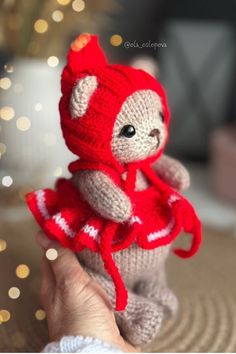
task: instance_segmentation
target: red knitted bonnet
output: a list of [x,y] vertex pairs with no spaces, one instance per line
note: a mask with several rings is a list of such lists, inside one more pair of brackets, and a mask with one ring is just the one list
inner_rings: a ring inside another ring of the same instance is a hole
[[[169,120],[169,112],[164,90],[158,81],[142,70],[135,69],[124,65],[114,65],[108,64],[103,52],[98,43],[97,36],[84,34],[80,36],[73,42],[68,54],[68,61],[66,66],[63,71],[61,81],[62,96],[59,104],[61,119],[61,125],[66,144],[73,153],[80,157],[80,161],[84,161],[97,164],[100,163],[121,171],[122,167],[115,159],[111,151],[111,142],[114,124],[116,118],[125,100],[136,91],[147,89],[155,91],[161,97],[165,122],[168,126]],[[87,110],[83,116],[77,119],[72,119],[70,109],[70,102],[72,91],[78,81],[87,76],[95,76],[97,80],[97,88],[90,98]],[[77,170],[73,162],[70,166],[71,173]]]

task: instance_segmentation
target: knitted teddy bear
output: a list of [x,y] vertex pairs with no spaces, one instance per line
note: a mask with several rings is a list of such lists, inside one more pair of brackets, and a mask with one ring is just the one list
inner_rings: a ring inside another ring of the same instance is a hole
[[121,332],[130,343],[140,345],[150,342],[158,332],[164,318],[176,311],[177,307],[176,297],[167,286],[165,274],[165,264],[172,242],[182,230],[193,235],[191,246],[189,250],[178,249],[173,252],[182,257],[190,257],[198,250],[201,240],[201,228],[199,220],[189,202],[176,191],[188,186],[188,173],[178,161],[162,155],[168,136],[169,114],[165,93],[161,85],[155,78],[143,71],[124,65],[109,65],[95,35],[82,34],[73,42],[69,51],[67,64],[63,71],[61,80],[62,96],[59,105],[63,135],[67,146],[79,159],[68,166],[73,176],[69,179],[58,179],[54,190],[46,189],[30,193],[27,197],[27,202],[34,216],[49,238],[58,240],[64,247],[68,247],[78,253],[78,258],[90,275],[100,283],[106,291],[116,311],[115,316]]

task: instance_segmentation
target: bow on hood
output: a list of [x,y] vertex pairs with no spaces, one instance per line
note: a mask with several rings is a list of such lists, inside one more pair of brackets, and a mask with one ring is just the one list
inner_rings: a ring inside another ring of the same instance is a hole
[[[62,95],[59,106],[61,118],[61,126],[66,144],[70,150],[80,158],[80,169],[82,162],[93,164],[97,167],[99,163],[119,172],[123,172],[123,167],[114,157],[111,150],[111,142],[114,124],[121,107],[125,100],[137,90],[143,90],[147,89],[152,90],[160,96],[162,101],[165,124],[168,126],[169,120],[169,112],[164,90],[158,81],[150,75],[142,70],[135,69],[131,67],[122,65],[112,65],[108,63],[95,35],[83,34],[78,37],[72,44],[68,54],[68,60],[62,74],[61,84]],[[76,172],[79,163],[77,162],[71,164],[69,168],[71,172]],[[159,151],[155,156],[148,159],[153,161],[159,156],[162,151]]]

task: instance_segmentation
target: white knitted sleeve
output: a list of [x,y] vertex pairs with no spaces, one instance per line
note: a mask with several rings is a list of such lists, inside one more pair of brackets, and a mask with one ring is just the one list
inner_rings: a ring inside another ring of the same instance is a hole
[[122,351],[114,347],[107,343],[95,338],[78,336],[64,336],[60,341],[56,342],[52,342],[46,345],[46,346],[42,351],[42,353],[122,353]]

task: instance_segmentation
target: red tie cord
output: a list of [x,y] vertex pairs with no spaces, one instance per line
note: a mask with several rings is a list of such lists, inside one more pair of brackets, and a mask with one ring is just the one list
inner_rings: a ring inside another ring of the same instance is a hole
[[126,309],[128,296],[124,283],[122,279],[119,271],[113,259],[111,245],[112,247],[112,241],[119,224],[113,222],[109,222],[102,234],[101,238],[100,243],[101,256],[103,260],[105,269],[112,279],[115,287],[116,295],[116,311],[121,311]]
[[[182,258],[192,257],[198,250],[202,241],[201,223],[194,210],[192,206],[185,198],[180,195],[175,190],[175,194],[180,196],[180,197],[184,203],[182,214],[183,219],[183,225],[184,231],[192,235],[192,242],[191,246],[189,250],[181,249],[179,248],[174,250],[175,254]],[[171,195],[172,191],[170,187],[158,178],[158,177],[154,171],[149,165],[145,165],[142,169],[143,172],[146,176],[153,184],[157,186],[161,193]]]
[[175,254],[182,258],[188,258],[193,256],[198,250],[202,241],[202,233],[200,220],[198,218],[194,210],[190,204],[186,201],[187,213],[186,218],[183,223],[184,227],[184,231],[192,234],[192,242],[191,246],[189,250],[181,249],[179,248],[174,250]]

